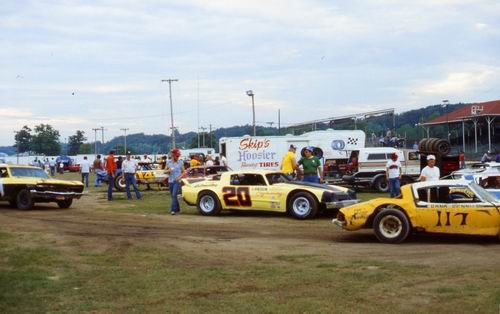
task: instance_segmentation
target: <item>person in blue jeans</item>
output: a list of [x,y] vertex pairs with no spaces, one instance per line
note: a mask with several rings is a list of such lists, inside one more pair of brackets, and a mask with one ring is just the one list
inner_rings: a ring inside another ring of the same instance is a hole
[[396,153],[392,153],[391,158],[386,165],[386,178],[388,181],[389,185],[390,197],[392,198],[396,197],[400,195],[400,182],[402,174],[401,165],[400,161],[398,160],[398,156]]
[[123,174],[125,180],[125,184],[127,197],[131,201],[132,197],[130,190],[130,185],[133,186],[136,197],[138,200],[142,198],[142,196],[138,188],[135,175],[137,170],[137,162],[131,159],[130,153],[127,153],[126,158],[121,165],[121,170]]
[[172,158],[166,162],[166,166],[165,173],[169,173],[169,190],[171,194],[171,214],[174,215],[178,214],[180,212],[180,208],[179,203],[177,197],[180,191],[181,182],[180,181],[185,174],[185,170],[183,161],[179,159],[180,157],[180,151],[177,149],[173,149],[171,153]]

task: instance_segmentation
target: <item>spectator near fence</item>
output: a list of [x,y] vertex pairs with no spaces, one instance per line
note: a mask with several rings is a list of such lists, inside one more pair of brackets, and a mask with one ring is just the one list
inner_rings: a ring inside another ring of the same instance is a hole
[[112,201],[112,196],[114,184],[114,180],[116,169],[116,163],[114,159],[114,150],[111,150],[108,155],[106,159],[106,161],[105,168],[107,172],[108,186],[108,190],[107,195],[108,201]]
[[98,154],[93,162],[93,168],[95,179],[95,187],[99,187],[101,185],[101,181],[99,178],[98,173],[103,171],[103,166],[100,153]]
[[135,160],[131,159],[130,153],[127,153],[126,158],[122,163],[122,172],[124,176],[125,181],[125,185],[127,197],[131,201],[132,197],[130,190],[130,185],[132,185],[133,186],[136,197],[138,200],[142,198],[142,196],[138,188],[135,175],[136,175],[137,167],[137,163]]
[[90,164],[88,160],[87,161],[87,156],[85,156],[84,155],[83,160],[80,164],[80,170],[82,178],[81,179],[82,183],[84,183],[87,189],[88,187],[89,176],[90,170]]

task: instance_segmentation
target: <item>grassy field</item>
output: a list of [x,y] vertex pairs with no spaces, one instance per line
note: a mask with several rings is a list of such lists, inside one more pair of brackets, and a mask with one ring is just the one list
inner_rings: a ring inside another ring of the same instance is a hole
[[[429,312],[452,313],[498,313],[500,301],[500,280],[499,263],[480,265],[457,261],[440,260],[422,263],[415,255],[415,262],[391,257],[389,252],[397,252],[397,246],[388,246],[375,243],[362,246],[378,253],[361,257],[356,255],[346,258],[335,255],[336,246],[329,241],[312,251],[300,242],[277,242],[275,249],[262,253],[258,244],[255,253],[234,248],[224,249],[229,240],[213,238],[214,243],[200,241],[194,249],[186,249],[179,240],[165,239],[161,234],[147,241],[134,238],[134,234],[115,234],[99,237],[74,234],[53,229],[48,232],[39,231],[36,223],[31,226],[23,221],[21,226],[0,225],[0,313],[39,313],[52,312],[79,313],[83,312],[118,313],[150,312],[195,313],[247,312],[252,313],[337,313],[392,312],[425,313]],[[146,192],[142,201],[127,201],[123,193],[115,194],[113,203],[105,201],[104,187],[92,189],[78,212],[90,217],[94,214],[116,215],[117,220],[129,219],[122,226],[128,226],[130,219],[149,217],[160,222],[168,213],[170,199],[167,193]],[[331,217],[327,215],[299,224],[296,220],[276,215],[255,217],[231,217],[230,224],[234,221],[269,226],[269,217],[275,219],[276,225],[287,230],[292,226],[320,232]],[[200,219],[195,209],[182,204],[182,214]],[[416,249],[407,254],[429,254],[428,248],[411,243]],[[372,198],[381,194],[360,193],[362,199]],[[490,250],[498,250],[496,243],[486,242]],[[361,247],[356,243],[340,243],[344,246]],[[237,245],[253,245],[252,239]],[[75,178],[76,174],[67,174],[64,178]],[[221,218],[220,225],[227,224],[227,219]],[[190,229],[196,234],[196,222]],[[447,247],[455,244],[444,242]]]

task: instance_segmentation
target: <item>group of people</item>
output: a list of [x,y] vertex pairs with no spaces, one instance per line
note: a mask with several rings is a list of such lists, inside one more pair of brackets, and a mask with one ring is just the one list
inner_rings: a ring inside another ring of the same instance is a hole
[[203,156],[195,154],[191,155],[190,158],[189,162],[187,163],[187,167],[194,167],[203,165],[211,167],[212,166],[228,166],[228,163],[226,158],[224,154],[222,153],[221,152],[220,156],[221,157],[217,156],[214,158],[210,155],[208,155],[204,158]]
[[320,159],[313,154],[313,147],[306,147],[304,150],[304,156],[297,162],[295,155],[297,148],[293,143],[289,148],[282,161],[281,166],[281,170],[290,180],[297,179],[301,177],[304,182],[318,183],[322,183],[324,181],[322,167]]
[[41,159],[35,158],[31,164],[33,166],[35,166],[43,169],[47,172],[52,176],[56,176],[55,175],[57,172],[62,173],[64,173],[64,163],[57,163],[55,159],[53,157],[51,158],[52,159],[46,158],[42,161]]

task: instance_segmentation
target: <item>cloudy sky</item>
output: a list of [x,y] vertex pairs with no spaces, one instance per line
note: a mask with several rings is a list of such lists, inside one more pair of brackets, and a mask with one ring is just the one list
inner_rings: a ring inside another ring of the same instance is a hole
[[173,85],[174,119],[180,132],[196,131],[199,111],[200,125],[218,127],[251,123],[251,101],[244,91],[254,89],[258,123],[277,121],[277,111],[281,108],[283,124],[378,109],[395,108],[399,112],[441,102],[444,98],[454,102],[474,102],[500,99],[500,2],[496,0],[439,0],[405,1],[263,0],[231,1],[227,0],[47,1],[2,1],[0,11],[0,145],[13,144],[13,131],[26,124],[50,123],[60,130],[63,138],[81,128],[93,139],[92,127],[105,126],[107,138],[121,134],[120,128],[129,128],[131,133],[168,133],[170,126],[167,85],[161,79],[178,78]]

